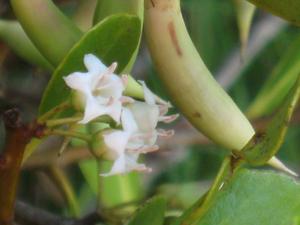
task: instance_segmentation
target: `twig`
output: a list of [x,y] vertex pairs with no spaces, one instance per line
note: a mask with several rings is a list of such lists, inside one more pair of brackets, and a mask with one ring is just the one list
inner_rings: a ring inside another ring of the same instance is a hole
[[29,139],[28,131],[21,123],[19,113],[16,109],[12,109],[3,113],[3,118],[5,125],[7,135],[6,136],[6,144],[3,152],[0,156],[0,225],[11,225],[13,220],[14,208],[15,199],[18,180],[20,171],[21,163],[25,147]]
[[15,213],[15,218],[16,222],[22,225],[93,225],[104,221],[103,217],[98,213],[94,212],[80,219],[71,219],[63,218],[46,211],[29,205],[23,202],[18,201],[16,204]]

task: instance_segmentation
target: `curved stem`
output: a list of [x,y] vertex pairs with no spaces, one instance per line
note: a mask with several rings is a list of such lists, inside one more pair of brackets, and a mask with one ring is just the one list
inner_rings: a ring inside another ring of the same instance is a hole
[[49,130],[45,131],[45,135],[59,135],[69,137],[77,138],[83,140],[87,142],[91,141],[91,137],[85,134],[84,134],[77,132],[71,131],[67,131],[56,129],[52,130]]
[[51,166],[50,168],[50,172],[52,175],[54,180],[57,185],[61,190],[67,201],[69,205],[72,215],[78,218],[80,215],[80,210],[79,206],[73,187],[65,173],[62,169],[56,166]]

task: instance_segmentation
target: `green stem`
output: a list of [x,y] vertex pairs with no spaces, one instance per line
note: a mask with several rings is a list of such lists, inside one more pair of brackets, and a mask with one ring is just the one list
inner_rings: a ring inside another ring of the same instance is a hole
[[55,115],[68,108],[71,107],[71,102],[67,101],[66,101],[64,102],[63,102],[50,110],[38,118],[38,122],[40,123],[44,123],[45,122],[50,118],[55,116]]
[[218,191],[222,188],[225,183],[232,168],[231,167],[231,162],[230,158],[226,158],[223,162],[217,176],[214,181],[210,189],[206,195],[205,196],[205,197],[200,199],[198,204],[196,203],[197,206],[194,208],[192,212],[183,219],[180,223],[180,225],[189,225],[193,224],[199,220],[209,208],[211,205]]
[[73,187],[65,173],[62,169],[58,167],[52,166],[51,168],[50,166],[50,171],[53,177],[55,182],[62,192],[66,199],[69,205],[71,211],[73,215],[74,216],[78,218],[80,215],[80,209]]
[[52,130],[49,130],[45,131],[45,135],[59,135],[69,137],[77,138],[83,140],[87,142],[90,142],[91,141],[91,137],[85,134],[79,133],[80,132],[71,131],[67,131],[56,129]]
[[81,117],[69,117],[67,118],[56,119],[48,120],[46,122],[46,126],[48,127],[52,127],[64,125],[78,122],[83,118]]

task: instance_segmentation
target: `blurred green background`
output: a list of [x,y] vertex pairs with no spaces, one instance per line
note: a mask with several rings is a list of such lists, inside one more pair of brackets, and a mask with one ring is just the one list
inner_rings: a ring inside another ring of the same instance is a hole
[[[191,36],[206,65],[219,80],[228,81],[227,76],[232,77],[226,87],[230,94],[242,110],[246,111],[289,47],[300,35],[299,28],[291,26],[280,20],[258,10],[255,15],[251,32],[249,47],[244,58],[239,55],[240,47],[238,31],[234,6],[230,0],[182,0],[182,6],[185,20]],[[109,194],[104,198],[102,192],[103,204],[109,207],[114,207],[120,203],[135,202],[157,193],[167,196],[174,214],[189,206],[205,192],[209,186],[227,152],[212,144],[194,130],[184,119],[180,118],[178,122],[170,127],[175,127],[176,133],[174,138],[160,141],[161,148],[159,152],[148,155],[145,160],[155,171],[151,174],[134,175],[136,184],[128,184],[119,177],[106,182],[103,188],[104,192]],[[68,150],[61,157],[57,158],[57,149],[62,140],[54,137],[42,145],[39,150],[24,166],[19,191],[19,199],[25,200],[39,207],[47,209],[58,214],[76,216],[82,215],[95,207],[97,200],[96,192],[98,183],[97,166],[83,147]],[[43,70],[29,64],[15,54],[4,42],[0,42],[0,104],[1,110],[14,106],[20,108],[25,121],[32,121],[37,114],[38,105],[44,89],[51,75]],[[145,79],[153,91],[167,99],[167,96],[159,81],[148,54],[144,39],[132,75],[140,79]],[[296,117],[295,121],[291,125],[286,139],[278,155],[288,166],[297,172],[300,172],[300,131]],[[57,5],[67,14],[71,17],[76,7],[77,1],[73,0],[56,0]],[[1,0],[0,5],[0,15],[2,19],[14,19],[8,0]],[[72,188],[68,190],[57,183],[57,167]],[[253,119],[253,124],[259,129],[263,128],[267,117]],[[0,143],[3,147],[4,135],[4,130],[1,122]],[[268,37],[261,35],[262,32],[268,33]],[[134,186],[132,190],[127,189]]]

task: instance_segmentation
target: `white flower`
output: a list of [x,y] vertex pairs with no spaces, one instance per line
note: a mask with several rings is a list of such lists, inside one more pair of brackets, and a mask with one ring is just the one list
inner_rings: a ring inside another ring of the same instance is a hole
[[[156,133],[147,134],[140,131],[140,126],[136,123],[136,119],[133,114],[128,108],[123,108],[121,119],[123,130],[113,130],[108,132],[103,135],[104,139],[104,142],[108,149],[107,157],[115,161],[110,172],[102,175],[109,176],[107,175],[121,174],[126,173],[132,171],[148,171],[151,170],[143,164],[138,163],[137,161],[141,153],[145,153],[151,151],[158,150],[157,146],[154,145],[156,141]],[[146,116],[144,122],[148,124],[148,115],[144,115]]]
[[103,135],[104,139],[104,142],[108,149],[108,154],[106,154],[114,163],[110,172],[102,175],[106,176],[125,173],[132,171],[150,171],[152,170],[144,165],[137,162],[139,155],[151,152],[158,150],[158,146],[155,144],[157,140],[158,136],[169,136],[173,135],[173,131],[156,130],[156,128],[159,121],[169,122],[177,118],[177,115],[165,116],[166,110],[160,111],[166,108],[155,104],[155,97],[149,89],[142,83],[144,87],[145,102],[136,101],[128,104],[123,108],[121,118],[122,126],[123,130],[113,130]]
[[67,85],[71,88],[75,90],[77,96],[79,96],[81,101],[84,106],[84,117],[79,123],[85,124],[98,117],[102,115],[108,115],[114,119],[118,124],[120,121],[121,112],[122,108],[121,97],[125,87],[123,80],[118,76],[114,74],[114,72],[117,66],[117,63],[113,63],[108,69],[97,57],[91,54],[84,55],[84,63],[88,71],[87,73],[77,72],[73,73],[66,77],[64,79]]

